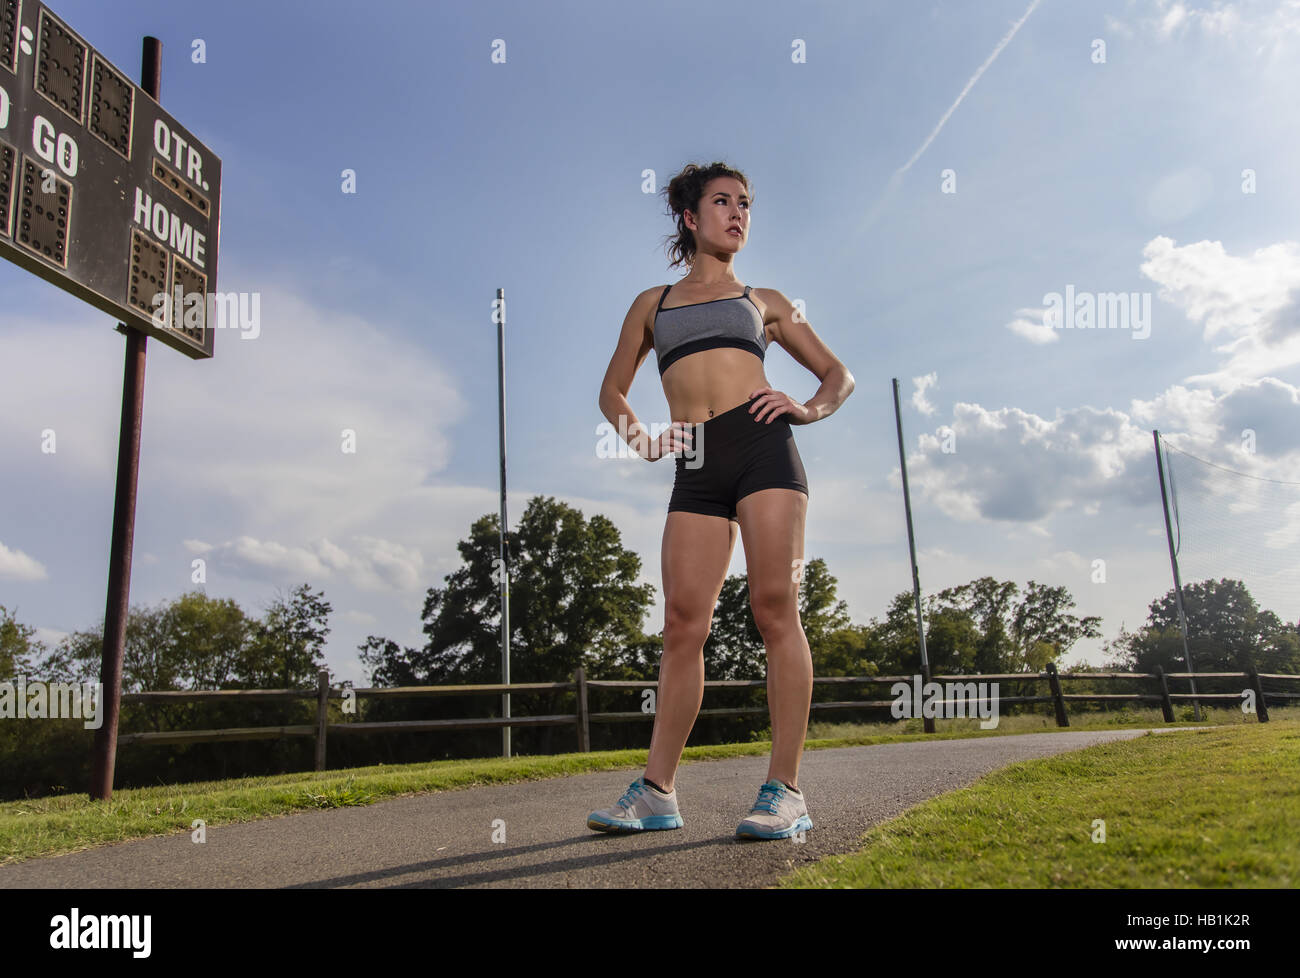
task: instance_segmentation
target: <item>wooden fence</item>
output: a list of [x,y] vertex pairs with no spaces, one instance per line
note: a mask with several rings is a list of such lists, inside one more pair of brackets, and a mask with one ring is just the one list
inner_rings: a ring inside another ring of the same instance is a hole
[[[123,703],[292,701],[315,698],[317,706],[315,724],[119,734],[118,745],[236,741],[302,736],[315,737],[315,770],[324,770],[327,736],[491,729],[504,727],[575,726],[580,752],[590,751],[590,724],[652,720],[655,713],[642,711],[589,713],[587,692],[593,688],[633,690],[657,689],[657,682],[629,680],[589,680],[580,666],[570,682],[427,686],[376,688],[329,687],[327,671],[320,670],[316,690],[244,690],[139,692],[122,694]],[[1059,673],[1052,663],[1041,673],[980,674],[932,677],[931,682],[945,685],[944,695],[954,695],[946,684],[959,684],[964,695],[969,684],[1013,682],[1048,682],[1049,695],[996,697],[998,704],[1053,703],[1058,727],[1069,727],[1066,702],[1080,701],[1160,703],[1165,722],[1174,722],[1174,701],[1243,701],[1242,693],[1170,693],[1168,680],[1239,679],[1253,692],[1259,722],[1268,722],[1267,702],[1300,698],[1300,692],[1263,692],[1261,679],[1296,681],[1300,676],[1288,674],[1232,673],[1164,673],[1159,666],[1154,673]],[[349,696],[374,698],[457,696],[573,690],[577,693],[575,714],[376,722],[328,723],[328,701]],[[1152,680],[1160,690],[1154,693],[1064,694],[1061,683],[1079,680],[1109,681]],[[880,676],[872,677],[814,677],[813,685],[842,686],[913,683],[914,676]],[[894,699],[812,702],[811,711],[844,710],[892,707]],[[767,707],[700,709],[700,718],[768,714]],[[705,688],[766,688],[766,680],[705,681]],[[975,714],[970,704],[988,702],[994,698],[966,694],[957,699],[937,701],[945,705],[965,704]]]

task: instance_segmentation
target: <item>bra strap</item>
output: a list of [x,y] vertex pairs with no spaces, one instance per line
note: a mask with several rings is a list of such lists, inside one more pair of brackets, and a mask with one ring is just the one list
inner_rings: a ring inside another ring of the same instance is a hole
[[662,304],[672,286],[671,284],[666,286],[662,294],[658,304],[657,311],[662,311]]

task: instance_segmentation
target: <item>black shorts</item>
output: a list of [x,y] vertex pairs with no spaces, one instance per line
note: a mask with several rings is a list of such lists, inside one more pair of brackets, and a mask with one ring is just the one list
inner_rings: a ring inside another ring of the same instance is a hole
[[790,425],[783,414],[771,420],[755,421],[756,411],[750,414],[750,400],[705,421],[683,426],[695,436],[689,447],[676,456],[676,476],[667,512],[684,511],[737,519],[736,501],[751,493],[768,488],[791,488],[808,494],[808,482]]

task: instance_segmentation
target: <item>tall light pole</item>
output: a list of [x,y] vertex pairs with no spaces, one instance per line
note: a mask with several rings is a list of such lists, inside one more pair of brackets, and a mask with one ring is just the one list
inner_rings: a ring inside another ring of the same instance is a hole
[[[506,474],[506,442],[504,352],[505,301],[503,288],[497,288],[495,315],[497,327],[499,414],[500,498],[500,533],[498,575],[500,587],[501,617],[501,644],[502,684],[510,684],[509,634],[509,585],[508,552],[506,540],[507,525]],[[503,757],[511,758],[511,730],[509,724],[502,726],[502,743]],[[502,718],[510,718],[510,694],[506,690],[502,695]]]

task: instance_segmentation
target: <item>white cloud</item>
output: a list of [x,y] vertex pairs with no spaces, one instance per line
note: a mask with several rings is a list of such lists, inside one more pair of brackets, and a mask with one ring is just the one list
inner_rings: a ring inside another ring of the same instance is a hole
[[1060,341],[1057,330],[1045,324],[1046,307],[1042,308],[1025,308],[1017,310],[1016,318],[1006,324],[1006,328],[1037,345]]
[[0,578],[23,581],[36,581],[49,579],[46,568],[39,562],[21,550],[11,550],[0,541]]
[[[373,521],[446,468],[453,442],[448,432],[468,413],[456,376],[442,366],[433,351],[348,313],[316,307],[293,293],[262,287],[260,337],[248,341],[232,330],[219,334],[213,359],[195,362],[156,343],[149,346],[140,489],[191,506],[200,525],[204,509],[220,509],[252,534],[299,540],[374,530]],[[15,363],[44,363],[50,358],[50,335],[60,336],[59,370],[15,372],[7,381],[0,402],[7,421],[0,429],[0,451],[12,458],[35,458],[26,445],[29,431],[56,426],[63,470],[101,484],[115,472],[121,372],[104,369],[105,357],[120,361],[121,336],[99,325],[5,322],[5,356]],[[344,428],[356,431],[355,454],[342,451]]]
[[[409,592],[425,586],[423,552],[447,552],[474,519],[497,508],[496,491],[435,482],[448,466],[455,430],[469,412],[456,375],[445,369],[432,348],[338,310],[318,308],[302,297],[264,286],[259,338],[248,340],[232,330],[219,334],[213,359],[194,362],[158,344],[150,344],[140,481],[141,497],[150,499],[150,524],[164,528],[187,554],[202,554],[260,580],[346,579],[362,589]],[[33,469],[49,459],[29,449],[27,431],[57,427],[63,479],[110,486],[115,466],[120,373],[103,368],[107,357],[120,364],[121,336],[106,328],[9,319],[5,322],[4,347],[12,362],[47,363],[52,333],[60,336],[59,370],[14,372],[0,393],[0,452]],[[25,555],[1,551],[0,575],[39,580],[45,571]],[[356,433],[356,453],[344,452],[344,428]]]
[[921,413],[928,416],[936,413],[936,408],[926,397],[926,390],[937,385],[937,372],[932,372],[926,375],[913,378],[914,389],[911,401],[914,407]]
[[1228,361],[1212,373],[1191,378],[1187,382],[1210,384],[1220,389],[1232,389],[1241,383],[1300,363],[1300,244],[1288,241],[1258,249],[1246,258],[1228,255],[1221,242],[1202,241],[1179,247],[1169,237],[1157,236],[1144,247],[1141,272],[1160,285],[1159,298],[1178,307],[1191,321],[1204,324],[1204,340],[1222,339],[1214,351],[1226,355]]
[[312,581],[330,581],[339,575],[361,590],[372,591],[391,590],[405,592],[415,591],[423,586],[424,559],[418,549],[376,537],[358,535],[353,538],[351,549],[346,549],[326,538],[320,538],[305,546],[290,545],[244,535],[209,549],[214,566],[229,568],[239,574],[279,581],[287,578]]
[[[1193,3],[1182,0],[1146,0],[1136,23],[1165,41],[1181,41],[1194,34],[1234,43],[1250,43],[1254,54],[1281,52],[1300,36],[1300,2],[1296,0],[1211,0],[1207,3]],[[1107,26],[1123,24],[1118,19],[1107,16]]]
[[1158,33],[1163,37],[1167,37],[1174,33],[1178,28],[1186,23],[1187,17],[1187,11],[1181,2],[1175,2],[1164,10],[1159,20]]
[[[977,404],[958,402],[952,420],[956,452],[944,454],[939,433],[919,435],[919,453],[907,459],[912,483],[950,517],[963,521],[982,520],[1037,521],[1064,509],[1095,516],[1107,500],[1147,505],[1152,491],[1154,443],[1149,430],[1156,427],[1171,445],[1222,466],[1257,477],[1300,482],[1300,389],[1273,378],[1265,378],[1222,394],[1176,386],[1148,401],[1134,399],[1129,412],[1082,407],[1058,411],[1052,420],[1010,406],[991,411]],[[1240,433],[1246,427],[1255,432],[1255,453],[1246,454]]]
[[924,433],[919,438],[921,453],[907,460],[912,481],[948,515],[959,520],[1035,521],[1061,510],[1112,497],[1139,503],[1148,491],[1149,472],[1132,463],[1149,460],[1151,436],[1132,425],[1123,412],[1083,407],[1060,412],[1053,421],[1013,407],[990,411],[976,404],[958,402],[950,426],[955,434],[955,452],[943,454],[941,436]]

